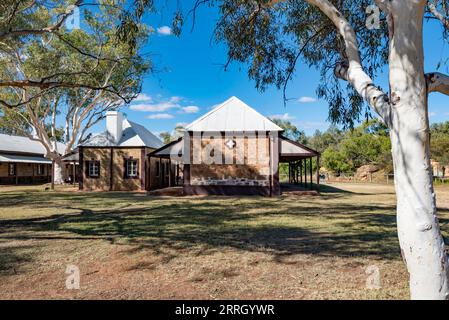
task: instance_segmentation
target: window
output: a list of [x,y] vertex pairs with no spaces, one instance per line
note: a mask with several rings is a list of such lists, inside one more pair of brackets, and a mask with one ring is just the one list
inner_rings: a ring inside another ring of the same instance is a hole
[[37,175],[44,175],[44,165],[42,164],[38,164],[37,167]]
[[100,165],[99,161],[88,161],[87,172],[89,177],[99,177],[100,167]]
[[130,178],[134,178],[138,176],[138,161],[133,159],[127,159],[126,162],[126,176]]
[[9,175],[11,176],[15,176],[16,174],[16,164],[14,163],[9,163]]

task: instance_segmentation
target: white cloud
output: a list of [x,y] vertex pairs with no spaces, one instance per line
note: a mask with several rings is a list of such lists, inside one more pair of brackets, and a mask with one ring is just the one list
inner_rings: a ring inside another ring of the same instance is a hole
[[155,98],[156,101],[150,101],[150,103],[140,103],[131,105],[130,109],[134,111],[147,112],[162,113],[166,113],[171,110],[176,110],[180,113],[185,114],[191,114],[199,112],[200,108],[198,106],[192,105],[183,106],[188,100],[182,97],[178,96],[171,96],[173,97],[165,98],[159,97]]
[[285,114],[281,114],[271,115],[269,117],[270,119],[287,120],[291,120],[295,118],[296,117],[291,116],[287,113],[283,113]]
[[167,36],[172,34],[172,29],[168,26],[161,26],[163,27],[158,27],[157,29],[157,33],[164,36]]
[[195,113],[199,112],[199,109],[201,109],[197,106],[186,106],[181,108],[183,114],[184,113]]
[[151,102],[153,101],[152,97],[144,93],[141,93],[132,101],[137,102]]
[[152,112],[165,112],[171,109],[180,109],[181,107],[180,102],[182,101],[182,97],[177,96],[173,96],[168,99],[164,100],[159,99],[157,100],[161,100],[156,103],[149,103],[130,105],[130,109],[135,111]]
[[300,103],[312,103],[317,102],[317,99],[313,97],[304,96],[298,99],[299,104]]
[[174,96],[170,97],[169,101],[172,103],[179,103],[184,99],[181,97],[177,96]]
[[151,119],[170,119],[174,118],[174,116],[170,114],[166,113],[158,113],[156,114],[150,115],[146,118]]
[[142,104],[132,105],[131,104],[130,109],[135,111],[152,112],[164,112],[174,108],[179,108],[179,105],[172,103],[168,101],[169,102],[162,102],[154,104]]
[[429,117],[433,117],[437,115],[437,113],[435,112],[429,112]]

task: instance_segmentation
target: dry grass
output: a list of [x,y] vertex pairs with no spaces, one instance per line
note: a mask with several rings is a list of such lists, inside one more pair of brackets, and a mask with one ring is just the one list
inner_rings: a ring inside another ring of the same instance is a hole
[[[0,298],[7,299],[49,298],[104,299],[363,299],[402,299],[408,297],[407,275],[400,256],[395,227],[395,199],[392,187],[383,185],[335,184],[326,188],[320,197],[284,196],[278,199],[255,197],[189,197],[179,198],[149,197],[143,194],[115,193],[84,193],[59,190],[55,192],[45,191],[43,187],[0,187]],[[449,187],[437,187],[438,202],[442,227],[446,236],[449,231]],[[81,275],[81,290],[69,290],[65,289],[66,267],[70,264],[78,265]],[[376,265],[380,270],[382,288],[378,290],[366,290],[366,267]]]

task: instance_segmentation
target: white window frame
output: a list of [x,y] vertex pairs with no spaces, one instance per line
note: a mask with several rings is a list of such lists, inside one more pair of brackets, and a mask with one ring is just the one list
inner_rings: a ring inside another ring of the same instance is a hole
[[17,169],[17,165],[14,163],[9,163],[8,168],[8,172],[9,176],[16,176],[17,172],[16,173]]
[[135,159],[128,159],[126,163],[127,177],[131,178],[135,178],[138,177],[138,161]]
[[37,175],[44,175],[44,170],[45,172],[44,168],[44,165],[42,164],[38,164],[37,167]]
[[88,164],[88,171],[89,177],[99,177],[99,163],[96,161],[89,161]]

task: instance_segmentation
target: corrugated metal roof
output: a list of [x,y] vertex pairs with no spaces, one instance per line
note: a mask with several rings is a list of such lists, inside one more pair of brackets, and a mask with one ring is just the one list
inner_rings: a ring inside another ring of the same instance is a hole
[[303,145],[299,143],[282,136],[281,138],[280,136],[280,152],[281,156],[298,155],[311,156],[315,156],[320,154],[318,152]]
[[229,99],[187,126],[185,130],[194,132],[203,131],[282,131],[284,130],[236,97],[234,96]]
[[154,151],[151,155],[158,156],[182,156],[184,147],[184,142],[183,138],[179,138],[178,140],[170,142],[170,143],[159,149]]
[[[30,138],[21,136],[16,136],[4,134],[0,134],[0,151],[9,152],[13,152],[28,153],[45,155],[46,151],[43,145],[38,141],[31,140]],[[62,155],[65,151],[66,146],[62,143],[57,143],[58,152]]]
[[157,149],[163,146],[163,142],[152,133],[142,126],[133,122],[123,119],[123,131],[122,136],[119,142],[115,144],[113,137],[106,132],[99,134],[94,136],[84,143],[83,142],[82,146],[106,147],[147,147]]
[[43,157],[25,156],[14,155],[6,154],[0,154],[0,162],[24,163],[48,164],[52,164],[52,161]]

